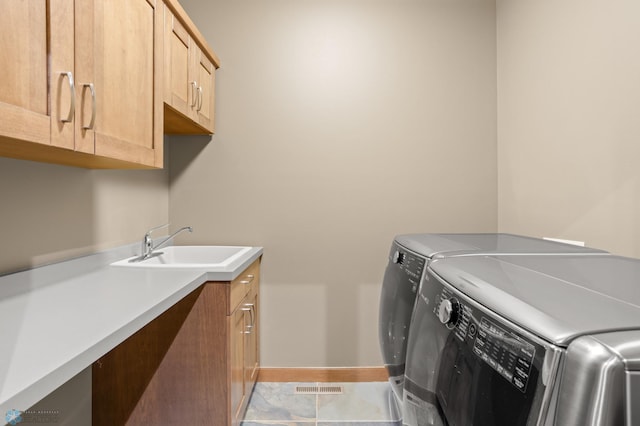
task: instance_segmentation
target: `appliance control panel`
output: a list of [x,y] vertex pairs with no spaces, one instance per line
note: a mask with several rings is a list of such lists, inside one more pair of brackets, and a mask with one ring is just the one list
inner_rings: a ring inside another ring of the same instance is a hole
[[475,356],[487,364],[519,390],[524,393],[527,387],[536,351],[536,345],[526,339],[520,334],[512,330],[508,326],[467,303],[443,286],[442,291],[437,294],[433,311],[439,321],[453,333],[459,341],[469,346]]
[[512,383],[515,387],[524,392],[528,382],[535,353],[535,346],[515,333],[504,328],[485,317],[481,317],[480,324],[474,342],[473,352],[486,362],[496,371]]
[[427,260],[423,257],[417,256],[412,253],[402,249],[403,248],[396,247],[392,252],[390,261],[398,266],[408,277],[409,282],[413,287],[413,291],[416,292]]

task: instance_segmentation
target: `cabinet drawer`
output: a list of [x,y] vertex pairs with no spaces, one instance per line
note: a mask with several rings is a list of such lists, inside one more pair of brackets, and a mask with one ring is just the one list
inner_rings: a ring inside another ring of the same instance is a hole
[[260,259],[257,259],[235,279],[230,283],[230,297],[229,310],[228,314],[231,314],[242,300],[249,292],[252,288],[255,285],[259,282],[260,274]]

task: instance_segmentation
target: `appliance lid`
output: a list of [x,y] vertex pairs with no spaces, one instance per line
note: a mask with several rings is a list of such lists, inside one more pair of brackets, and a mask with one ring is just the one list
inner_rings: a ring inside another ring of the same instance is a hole
[[594,255],[590,256],[570,255],[558,256],[548,255],[524,256],[495,256],[457,257],[434,260],[430,266],[430,271],[480,304],[548,341],[560,346],[565,346],[577,336],[624,330],[640,329],[640,260],[610,255]]
[[540,254],[551,253],[558,254],[591,253],[605,254],[607,251],[536,238],[511,234],[499,233],[462,234],[444,233],[433,233],[429,234],[407,234],[395,236],[395,241],[402,246],[414,252],[429,258],[464,255],[476,255],[480,252],[487,254]]

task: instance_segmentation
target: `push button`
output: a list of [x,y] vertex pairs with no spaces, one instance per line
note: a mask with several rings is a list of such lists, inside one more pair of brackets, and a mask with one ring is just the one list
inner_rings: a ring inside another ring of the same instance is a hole
[[473,338],[476,334],[477,330],[477,326],[473,323],[471,323],[468,328],[469,336]]

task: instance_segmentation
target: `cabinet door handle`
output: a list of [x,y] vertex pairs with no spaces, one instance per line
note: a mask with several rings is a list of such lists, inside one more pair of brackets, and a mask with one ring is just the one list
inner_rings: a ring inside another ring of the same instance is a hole
[[[251,334],[253,330],[253,324],[249,324],[250,325],[245,324],[245,329],[243,333],[244,334]],[[253,323],[253,312],[251,307],[242,308],[242,311],[247,311],[250,313],[251,317],[251,322]]]
[[83,89],[88,87],[90,91],[92,99],[92,111],[91,118],[90,122],[88,126],[82,126],[83,129],[87,130],[91,130],[94,128],[96,115],[96,98],[95,89],[93,83],[83,84]]
[[192,108],[196,106],[197,102],[196,96],[197,88],[197,82],[195,81],[193,81],[189,84],[191,84],[191,105],[190,105]]
[[75,85],[72,72],[68,71],[67,72],[63,72],[60,74],[64,77],[62,78],[67,77],[69,85],[70,93],[70,105],[68,114],[66,118],[61,119],[62,122],[70,122],[73,120],[75,112]]
[[245,334],[250,334],[252,330],[255,326],[255,305],[252,303],[245,303],[243,306],[242,311],[248,311],[250,314],[251,320],[250,325],[245,326],[248,331],[245,331]]
[[197,111],[199,112],[201,110],[203,101],[203,91],[202,86],[199,86],[197,90],[198,90],[198,104]]

